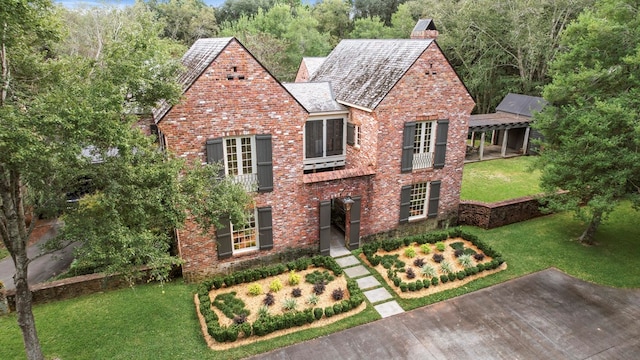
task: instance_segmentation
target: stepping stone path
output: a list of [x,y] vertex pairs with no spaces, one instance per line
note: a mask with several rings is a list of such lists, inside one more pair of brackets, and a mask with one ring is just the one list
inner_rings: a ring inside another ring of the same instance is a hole
[[337,263],[342,267],[346,275],[350,278],[355,279],[365,296],[374,306],[374,307],[383,318],[405,312],[389,292],[369,271],[366,267],[362,265],[358,259],[345,249],[345,252],[332,252],[331,256],[335,258]]

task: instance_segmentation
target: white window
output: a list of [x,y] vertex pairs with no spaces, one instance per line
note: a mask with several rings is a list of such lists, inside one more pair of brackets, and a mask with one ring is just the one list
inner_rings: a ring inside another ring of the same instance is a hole
[[309,170],[339,167],[345,165],[346,155],[346,122],[344,118],[330,118],[326,119],[318,119],[308,120],[305,125],[304,146],[304,169]]
[[233,254],[251,250],[257,250],[259,245],[257,219],[255,212],[252,213],[245,226],[236,228],[233,223],[230,224],[231,238],[233,246]]
[[358,148],[360,147],[361,141],[361,128],[359,125],[355,125],[354,128],[354,146]]
[[435,145],[435,137],[436,125],[434,121],[428,121],[424,122],[417,122],[415,130],[413,156],[413,169],[428,168],[433,166],[434,151]]
[[255,141],[253,136],[241,137],[225,138],[224,149],[224,163],[226,175],[232,178],[232,180],[244,186],[247,191],[257,191],[257,163],[255,157]]
[[426,182],[422,183],[413,184],[411,190],[411,196],[409,210],[409,220],[420,219],[427,217],[428,196],[429,184],[430,183]]

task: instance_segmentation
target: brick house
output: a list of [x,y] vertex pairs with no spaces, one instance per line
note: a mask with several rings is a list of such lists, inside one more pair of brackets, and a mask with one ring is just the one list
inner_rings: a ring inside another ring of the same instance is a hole
[[193,223],[177,231],[179,253],[184,261],[183,274],[188,281],[205,275],[308,254],[328,254],[332,226],[342,229],[347,246],[353,248],[371,236],[414,228],[416,232],[436,227],[440,221],[456,220],[469,116],[474,105],[472,98],[433,39],[389,40],[344,40],[326,57],[305,82],[283,84],[277,81],[236,38],[199,39],[182,58],[187,71],[180,78],[184,91],[182,102],[173,106],[164,105],[155,111],[154,120],[164,148],[178,156],[203,162],[222,162],[226,175],[243,184],[253,195],[255,206],[253,220],[246,228],[236,229],[228,222],[213,234],[202,235]]

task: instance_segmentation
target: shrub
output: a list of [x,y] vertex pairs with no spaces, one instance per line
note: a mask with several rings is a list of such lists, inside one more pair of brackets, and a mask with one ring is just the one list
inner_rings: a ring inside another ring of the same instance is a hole
[[414,283],[416,284],[415,289],[417,291],[421,290],[424,286],[423,281],[419,280],[418,280]]
[[431,281],[427,279],[426,278],[423,282],[424,288],[426,289],[430,287],[431,283]]
[[333,275],[332,275],[326,270],[325,270],[321,272],[318,270],[316,270],[311,273],[310,273],[305,276],[305,280],[307,283],[314,284],[320,281],[324,281],[325,285],[329,283],[335,279]]
[[445,251],[446,247],[444,243],[445,242],[439,241],[435,243],[436,250],[440,252],[441,252]]
[[411,268],[407,268],[406,271],[406,275],[408,279],[414,279],[416,275],[413,269]]
[[317,320],[321,319],[323,315],[323,309],[321,308],[314,308],[313,311],[314,318]]
[[420,246],[421,251],[425,254],[429,254],[431,252],[431,248],[430,244],[426,244],[426,243]]
[[480,261],[484,260],[485,256],[485,254],[483,253],[475,253],[477,254],[473,255],[474,259],[478,261]]
[[271,282],[269,286],[270,290],[274,292],[277,292],[283,288],[283,286],[279,278],[277,278],[272,281]]
[[333,290],[332,295],[333,300],[336,301],[342,300],[344,296],[344,292],[343,289],[339,288]]
[[219,309],[227,318],[232,319],[237,315],[244,314],[248,315],[249,311],[245,309],[245,305],[243,301],[235,296],[237,294],[234,292],[218,294],[213,301],[213,305]]
[[213,287],[216,289],[220,289],[222,286],[223,282],[223,278],[221,277],[215,277],[213,280]]
[[453,242],[455,243],[451,243],[450,246],[452,248],[455,250],[463,250],[464,248],[464,243],[462,242]]
[[295,298],[300,297],[302,294],[302,292],[300,288],[296,288],[292,289],[291,295]]
[[481,272],[485,270],[485,265],[482,263],[481,263],[477,265],[478,272]]
[[313,290],[316,295],[320,295],[324,292],[325,288],[325,285],[324,281],[319,281],[314,284]]
[[351,310],[352,306],[351,302],[348,300],[343,300],[341,303],[342,308],[342,312],[349,312],[347,311]]
[[285,311],[292,311],[296,309],[297,307],[297,300],[294,298],[285,298],[283,302],[283,307]]
[[448,274],[453,272],[453,269],[452,264],[445,260],[440,263],[440,269],[444,274]]
[[420,268],[425,264],[424,262],[424,258],[418,258],[414,260],[413,265]]
[[443,261],[444,260],[444,256],[441,254],[434,254],[432,258],[433,261],[437,263],[439,263]]
[[235,285],[235,279],[233,276],[229,275],[228,275],[223,278],[223,281],[226,287],[229,287]]
[[440,280],[443,284],[448,282],[449,281],[449,277],[446,275],[441,275],[440,278]]
[[416,252],[414,248],[412,247],[407,247],[409,248],[405,248],[404,253],[405,256],[409,258],[412,258],[416,256]]
[[463,255],[464,254],[464,250],[462,249],[456,249],[454,252],[454,256],[457,258]]
[[319,297],[314,293],[312,293],[307,299],[307,303],[312,305],[316,305],[319,301]]
[[412,291],[416,291],[416,282],[411,282],[407,284],[409,286],[407,286],[409,291],[414,292]]
[[325,317],[329,318],[333,316],[334,314],[334,310],[332,306],[329,306],[324,309],[324,313]]
[[466,255],[462,255],[459,257],[458,258],[458,262],[465,268],[469,268],[473,266],[474,266],[473,261],[470,254],[469,256],[468,254]]
[[423,276],[431,278],[436,276],[437,275],[437,271],[436,270],[433,266],[429,264],[422,265],[421,272]]
[[396,277],[393,278],[393,282],[395,286],[399,286],[401,282],[401,279],[400,278],[396,276]]
[[470,248],[465,248],[464,250],[464,254],[467,254],[472,256],[474,255],[478,253],[474,250]]
[[447,274],[447,276],[449,279],[449,281],[453,281],[457,279],[457,274],[454,272],[450,272],[452,273]]
[[334,314],[337,315],[343,312],[342,304],[341,303],[337,303],[333,305]]
[[434,286],[438,285],[439,282],[439,278],[435,276],[431,278],[431,285],[435,285]]
[[408,289],[408,284],[404,282],[401,282],[399,286],[401,291],[404,292],[406,292]]
[[238,336],[238,331],[237,327],[233,326],[231,326],[226,329],[226,341],[233,342],[237,340]]
[[264,305],[262,307],[261,305],[259,309],[258,310],[258,318],[269,315],[269,311],[268,306]]
[[458,280],[462,280],[464,279],[466,275],[465,271],[461,271],[457,273],[456,276]]
[[252,283],[254,284],[249,285],[248,290],[249,295],[255,296],[259,295],[263,293],[263,290],[261,285],[257,283]]
[[298,285],[300,282],[301,277],[299,274],[295,273],[295,270],[291,270],[289,274],[289,276],[288,281],[290,286]]
[[267,306],[271,306],[275,303],[275,299],[273,293],[267,293],[264,299],[263,300],[263,304]]

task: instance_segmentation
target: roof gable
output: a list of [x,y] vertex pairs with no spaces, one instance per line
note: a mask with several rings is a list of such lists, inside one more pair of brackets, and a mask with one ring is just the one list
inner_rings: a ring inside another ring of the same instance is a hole
[[496,112],[504,112],[528,117],[532,117],[534,112],[538,112],[542,110],[542,108],[548,104],[548,102],[542,98],[526,95],[510,93],[509,92],[496,108]]
[[[184,55],[181,60],[184,70],[178,77],[178,81],[182,88],[183,93],[187,91],[191,86],[230,42],[234,38],[229,37],[225,38],[205,38],[197,40]],[[172,105],[163,100],[157,108],[153,112],[154,118],[156,123],[171,109]]]
[[305,82],[300,83],[284,83],[283,85],[294,97],[311,114],[316,113],[349,111],[343,106],[337,102],[336,102],[329,82],[317,82],[313,83]]
[[303,57],[303,60],[302,60],[305,64],[308,74],[309,77],[313,77],[317,71],[321,66],[325,60],[327,58],[325,57]]
[[337,100],[343,103],[357,106],[370,110],[375,109],[393,87],[428,47],[433,43],[432,39],[413,39],[409,40],[342,40],[335,49],[331,52],[313,77],[310,77],[310,81],[331,81]]

